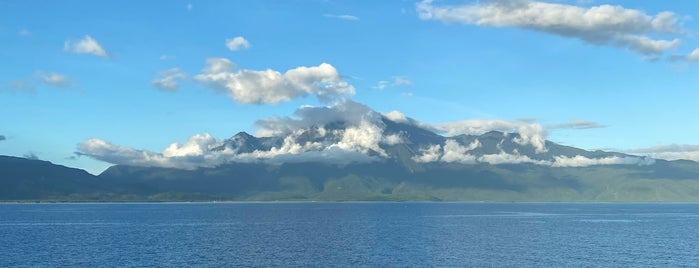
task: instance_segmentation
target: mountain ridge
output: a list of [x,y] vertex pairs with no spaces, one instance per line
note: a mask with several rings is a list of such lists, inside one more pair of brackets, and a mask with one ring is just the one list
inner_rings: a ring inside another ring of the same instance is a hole
[[545,140],[533,129],[523,128],[521,134],[494,130],[478,134],[462,134],[444,136],[407,118],[394,120],[374,112],[369,114],[370,124],[365,116],[355,116],[353,120],[337,120],[332,113],[320,124],[308,124],[299,120],[267,122],[274,135],[257,137],[242,131],[221,142],[206,135],[195,136],[189,143],[172,145],[162,154],[134,150],[132,155],[146,154],[161,160],[194,161],[190,162],[166,162],[169,166],[150,166],[145,162],[129,165],[113,165],[96,177],[81,170],[55,165],[49,162],[0,156],[1,183],[0,200],[117,201],[124,201],[307,200],[311,201],[378,200],[411,201],[438,200],[453,201],[699,201],[699,163],[691,161],[668,161],[614,152],[589,151]]

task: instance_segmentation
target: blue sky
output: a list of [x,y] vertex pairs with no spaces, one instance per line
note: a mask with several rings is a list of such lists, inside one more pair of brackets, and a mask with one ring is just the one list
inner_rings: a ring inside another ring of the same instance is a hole
[[650,154],[682,154],[688,159],[699,160],[698,70],[699,49],[699,8],[690,1],[426,1],[30,1],[0,1],[0,113],[0,155],[29,156],[98,173],[112,164],[73,154],[84,141],[96,138],[126,147],[159,152],[174,142],[183,142],[196,133],[205,133],[222,140],[240,131],[256,133],[255,121],[276,116],[289,116],[301,105],[330,105],[316,97],[327,91],[282,91],[277,99],[245,97],[249,88],[241,88],[236,98],[227,87],[204,76],[213,65],[210,59],[228,59],[230,70],[273,70],[282,73],[302,66],[317,67],[326,62],[333,69],[322,86],[333,86],[340,94],[380,112],[399,111],[422,122],[439,123],[478,119],[532,122],[545,126],[548,140],[587,149],[603,149]]

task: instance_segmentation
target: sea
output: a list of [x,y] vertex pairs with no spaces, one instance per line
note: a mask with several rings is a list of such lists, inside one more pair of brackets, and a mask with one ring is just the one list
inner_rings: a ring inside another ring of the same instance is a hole
[[247,203],[80,203],[0,204],[0,267],[697,267],[699,263],[699,204],[662,203],[502,203],[390,202],[281,202]]

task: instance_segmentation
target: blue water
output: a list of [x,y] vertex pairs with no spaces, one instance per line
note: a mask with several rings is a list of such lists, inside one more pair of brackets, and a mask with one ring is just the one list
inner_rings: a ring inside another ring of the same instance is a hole
[[529,203],[156,203],[134,204],[0,204],[0,267],[245,267],[249,266],[314,267],[421,267],[430,266],[453,267],[696,267],[699,263],[699,204],[583,204]]

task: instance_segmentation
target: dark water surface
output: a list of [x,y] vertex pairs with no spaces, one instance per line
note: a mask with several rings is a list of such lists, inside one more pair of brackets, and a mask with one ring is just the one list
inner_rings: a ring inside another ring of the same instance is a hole
[[570,267],[696,267],[699,263],[699,204],[598,204],[518,203],[369,203],[175,203],[85,204],[0,204],[0,267],[245,267],[249,266],[312,267]]

